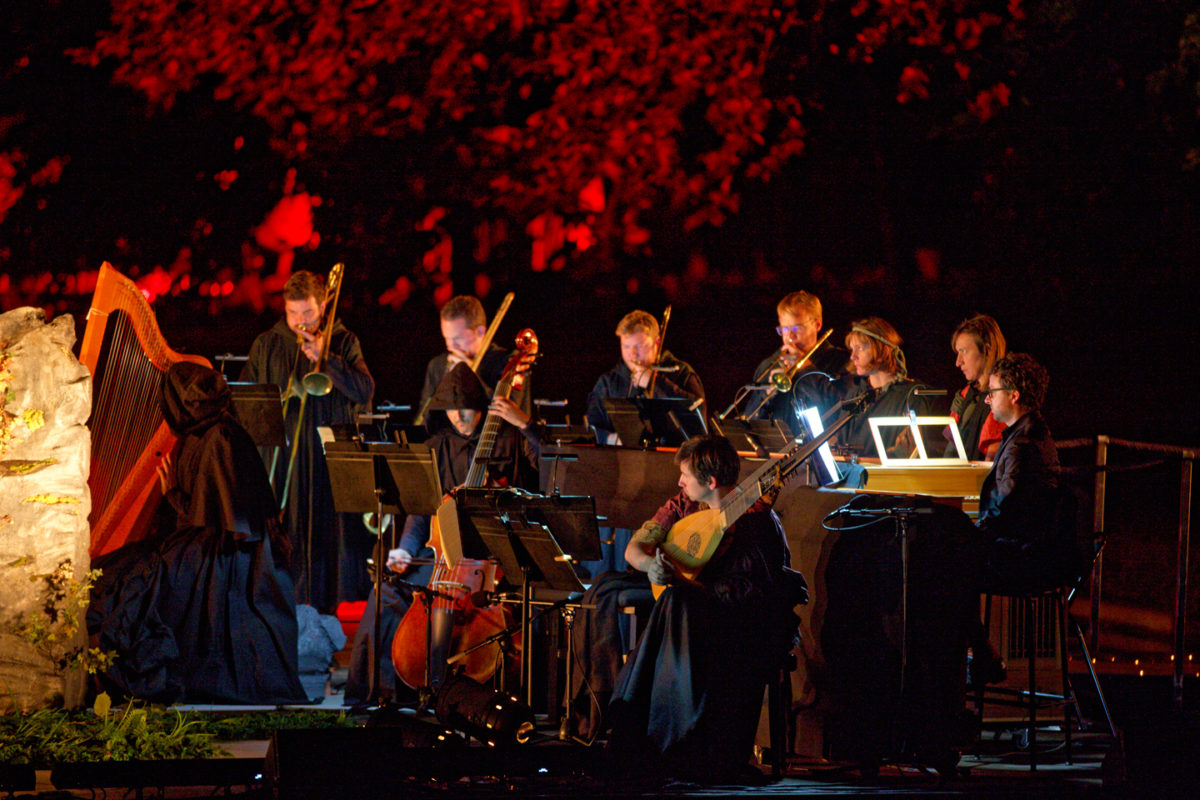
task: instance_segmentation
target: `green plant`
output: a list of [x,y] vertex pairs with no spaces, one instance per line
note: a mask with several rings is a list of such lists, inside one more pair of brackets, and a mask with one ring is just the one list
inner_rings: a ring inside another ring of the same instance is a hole
[[269,738],[273,731],[285,728],[352,727],[358,724],[344,714],[310,711],[254,713],[222,717],[194,712],[182,712],[176,708],[133,703],[115,711],[107,694],[100,694],[91,710],[76,711],[45,709],[26,714],[0,715],[0,764],[31,764],[38,768],[48,768],[59,763],[114,760],[156,760],[221,757],[229,755],[216,742]]
[[108,669],[116,655],[112,652],[76,644],[82,618],[88,603],[90,590],[101,573],[97,570],[90,570],[77,580],[71,559],[65,559],[51,573],[30,575],[30,581],[41,581],[45,583],[43,605],[39,611],[31,611],[11,626],[12,632],[33,646],[39,653],[52,662],[59,671],[81,668],[92,674]]

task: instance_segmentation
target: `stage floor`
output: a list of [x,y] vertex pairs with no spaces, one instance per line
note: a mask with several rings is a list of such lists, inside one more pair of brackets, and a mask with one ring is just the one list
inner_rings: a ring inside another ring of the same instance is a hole
[[[856,796],[925,796],[1071,798],[1110,796],[1146,796],[1122,772],[1122,759],[1111,757],[1112,741],[1106,736],[1076,732],[1071,763],[1065,764],[1061,733],[1049,729],[1038,733],[1043,751],[1036,771],[1029,768],[1028,755],[1013,735],[986,736],[978,754],[965,754],[959,762],[959,774],[950,780],[912,765],[883,764],[876,776],[866,775],[853,765],[792,759],[782,779],[772,779],[768,769],[729,784],[705,785],[661,778],[631,778],[611,768],[600,749],[557,741],[556,730],[540,729],[533,741],[497,761],[494,753],[475,746],[452,751],[407,748],[403,751],[344,746],[347,740],[335,734],[316,753],[309,749],[274,768],[264,762],[270,743],[262,740],[224,744],[233,758],[217,760],[197,779],[194,763],[174,770],[169,762],[146,767],[146,773],[125,772],[123,781],[96,772],[90,785],[86,766],[73,774],[74,787],[56,787],[50,772],[38,772],[35,794],[17,792],[16,797],[91,798],[104,789],[111,796],[154,796],[168,798],[207,797],[226,793],[251,797],[289,797],[322,798],[395,796],[400,797],[478,798],[505,795],[558,798],[589,797],[781,797],[827,795]],[[405,776],[405,764],[439,763],[444,774],[438,778]],[[509,774],[474,774],[479,763],[512,765]],[[308,773],[317,760],[333,766],[342,779],[330,781],[328,769]],[[160,783],[208,781],[214,785],[164,785]],[[387,730],[377,728],[356,732],[383,737]],[[226,714],[231,707],[192,707]],[[324,707],[338,711],[336,696]],[[253,713],[239,706],[238,713]],[[314,732],[318,743],[323,732]]]

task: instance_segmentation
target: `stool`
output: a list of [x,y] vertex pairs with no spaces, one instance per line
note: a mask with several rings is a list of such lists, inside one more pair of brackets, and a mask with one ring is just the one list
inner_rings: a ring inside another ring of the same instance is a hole
[[787,758],[792,751],[793,740],[792,729],[789,718],[792,702],[791,674],[798,667],[795,653],[790,651],[782,658],[776,679],[768,684],[767,691],[769,741],[772,776],[776,778],[782,777]]
[[[1074,708],[1077,719],[1082,720],[1068,672],[1067,647],[1067,600],[1070,592],[1066,587],[1023,593],[986,594],[985,598],[984,627],[989,627],[993,596],[1009,597],[1022,606],[1022,643],[1024,647],[1028,680],[1028,687],[1024,689],[990,686],[976,686],[975,691],[976,710],[982,720],[984,701],[999,705],[1024,708],[1028,716],[1026,727],[1028,737],[1031,769],[1037,769],[1037,713],[1041,710],[1064,706]],[[1036,679],[1037,641],[1035,620],[1039,617],[1035,612],[1039,607],[1050,612],[1055,618],[1055,637],[1059,653],[1060,693],[1038,692]],[[1066,761],[1071,764],[1071,722],[1065,718],[1064,733]]]

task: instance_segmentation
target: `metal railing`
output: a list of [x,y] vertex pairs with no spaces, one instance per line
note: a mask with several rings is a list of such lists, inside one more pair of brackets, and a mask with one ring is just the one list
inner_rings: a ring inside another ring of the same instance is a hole
[[[1125,440],[1100,435],[1094,438],[1079,439],[1055,442],[1059,450],[1095,446],[1095,462],[1093,520],[1093,538],[1101,541],[1105,535],[1105,508],[1110,447],[1119,448],[1180,459],[1180,483],[1175,602],[1173,618],[1173,702],[1178,706],[1182,706],[1188,593],[1188,563],[1190,542],[1192,486],[1194,463],[1200,454],[1198,449]],[[1090,650],[1094,653],[1098,651],[1100,613],[1104,554],[1102,549],[1095,558],[1092,569],[1088,637]]]

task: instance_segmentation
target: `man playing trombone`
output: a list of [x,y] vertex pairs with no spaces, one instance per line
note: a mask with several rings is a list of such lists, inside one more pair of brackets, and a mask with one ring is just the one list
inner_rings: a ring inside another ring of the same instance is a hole
[[760,387],[750,392],[743,406],[744,412],[749,418],[783,420],[794,434],[804,432],[797,413],[808,407],[819,407],[822,411],[821,372],[831,380],[843,374],[849,354],[826,339],[804,365],[797,362],[818,345],[823,324],[821,303],[815,295],[802,290],[786,295],[777,305],[778,326],[776,330],[782,341],[781,347],[760,363],[754,373],[753,384]]
[[[278,385],[284,402],[285,431],[298,439],[295,460],[288,458],[291,442],[278,459],[267,453],[268,466],[274,461],[272,484],[281,501],[292,550],[290,569],[296,581],[298,601],[311,604],[323,613],[332,613],[340,600],[364,600],[371,586],[362,566],[370,554],[371,540],[357,516],[335,512],[326,462],[317,431],[318,426],[353,424],[358,413],[369,408],[375,384],[364,360],[359,340],[334,317],[335,308],[328,308],[324,279],[308,271],[298,271],[290,277],[283,288],[284,316],[273,327],[256,337],[239,380]],[[316,372],[327,377],[331,387],[325,395],[306,395],[304,376]]]
[[[603,403],[603,398],[655,397],[664,398],[678,397],[701,401],[700,412],[707,419],[703,386],[693,367],[663,350],[659,322],[646,311],[636,310],[628,313],[620,321],[615,332],[620,341],[621,362],[598,379],[588,398],[586,414],[588,423],[595,430],[599,444],[621,444]],[[636,447],[636,442],[624,443]]]

